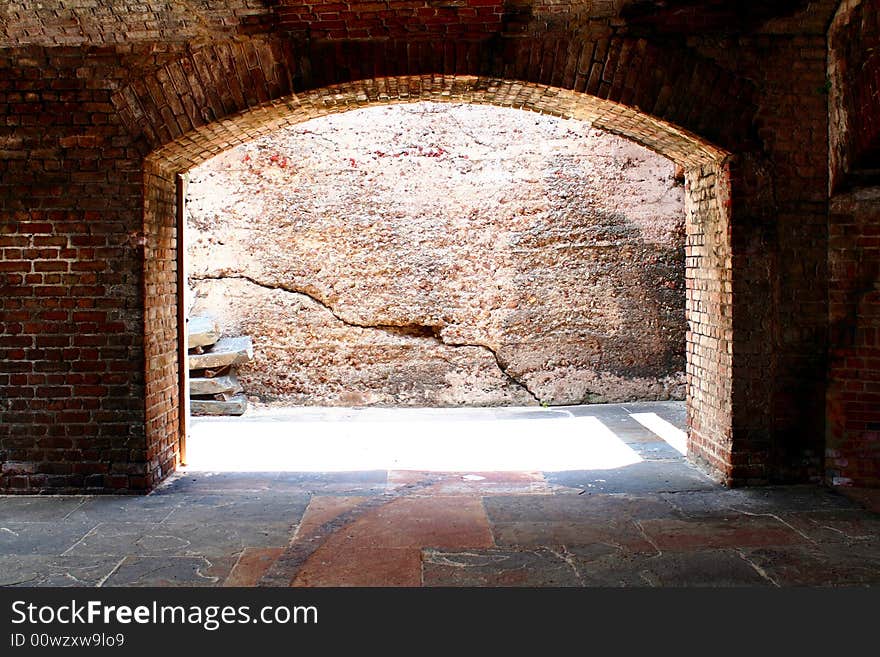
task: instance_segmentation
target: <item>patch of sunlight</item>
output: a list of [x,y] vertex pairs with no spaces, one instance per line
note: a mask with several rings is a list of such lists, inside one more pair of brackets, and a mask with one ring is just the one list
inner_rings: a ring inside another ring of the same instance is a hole
[[449,413],[448,419],[437,409],[414,410],[384,409],[385,420],[380,410],[374,409],[359,422],[357,413],[351,414],[348,421],[318,419],[316,410],[299,421],[294,414],[282,422],[272,418],[193,419],[187,445],[188,471],[309,472],[357,471],[386,469],[453,472],[602,470],[618,468],[641,462],[641,457],[595,417],[575,417],[568,413],[521,414],[504,420],[479,413]]
[[654,413],[635,413],[630,414],[632,418],[654,433],[683,455],[687,455],[687,434]]

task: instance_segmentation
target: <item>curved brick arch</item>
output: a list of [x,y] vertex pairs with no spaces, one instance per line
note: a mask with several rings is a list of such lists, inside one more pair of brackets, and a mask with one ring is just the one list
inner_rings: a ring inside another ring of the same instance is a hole
[[305,120],[370,105],[424,101],[477,103],[511,107],[587,121],[594,126],[630,138],[682,164],[687,170],[687,277],[689,454],[707,465],[725,482],[735,480],[732,435],[732,291],[730,211],[730,154],[687,131],[614,102],[586,94],[536,84],[473,76],[413,76],[364,80],[284,97],[202,126],[153,151],[145,160],[144,234],[145,336],[146,430],[147,435],[148,485],[154,485],[179,463],[180,409],[178,395],[177,251],[178,175],[231,147]]
[[508,107],[585,121],[600,129],[623,136],[663,155],[684,166],[708,164],[722,160],[731,153],[686,130],[618,103],[582,93],[534,83],[495,78],[463,75],[430,75],[393,77],[365,80],[330,86],[304,93],[296,93],[258,105],[191,131],[153,151],[147,159],[156,166],[182,171],[193,167],[236,144],[243,143],[286,126],[327,115],[373,104],[409,103],[422,101],[441,102],[463,102]]
[[326,40],[299,44],[272,35],[222,41],[198,48],[125,86],[111,100],[132,134],[143,137],[151,151],[202,126],[290,94],[373,79],[422,76],[440,78],[469,76],[518,81],[577,92],[612,102],[693,133],[732,152],[756,151],[759,143],[755,126],[757,110],[753,84],[686,49],[667,47],[636,37],[613,35],[606,38],[553,32],[522,39],[367,39],[340,41]]

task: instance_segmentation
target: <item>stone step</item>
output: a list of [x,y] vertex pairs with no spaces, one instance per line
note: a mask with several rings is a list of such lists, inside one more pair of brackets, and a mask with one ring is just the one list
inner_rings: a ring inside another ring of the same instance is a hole
[[199,369],[211,369],[247,362],[253,358],[253,346],[250,336],[228,337],[219,339],[209,350],[201,354],[189,354],[188,359],[188,366],[190,370]]
[[212,378],[201,378],[203,377],[190,378],[190,395],[213,395],[223,393],[228,393],[233,394],[241,392],[243,388],[237,378],[233,373],[225,376],[219,376]]
[[242,394],[238,394],[229,397],[228,399],[190,399],[190,411],[192,416],[221,415],[238,416],[244,414],[247,409],[247,398]]
[[217,322],[212,318],[200,316],[190,317],[187,323],[188,337],[188,348],[191,349],[198,347],[203,347],[215,344],[220,339],[220,331]]

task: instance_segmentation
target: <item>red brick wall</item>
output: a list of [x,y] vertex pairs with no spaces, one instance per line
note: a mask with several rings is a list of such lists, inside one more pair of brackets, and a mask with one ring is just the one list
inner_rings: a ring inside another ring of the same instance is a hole
[[688,457],[706,465],[730,484],[736,475],[732,458],[733,439],[731,422],[732,406],[733,307],[730,233],[730,163],[718,162],[686,170],[686,207],[687,235],[686,239],[687,371],[688,398],[687,417],[689,432]]
[[138,219],[142,202],[141,160],[109,99],[114,82],[103,73],[113,62],[101,57],[89,57],[75,48],[44,49],[35,47],[0,50],[0,268],[0,489],[26,492],[144,489],[142,310],[140,299],[140,271],[143,260]]
[[277,10],[279,27],[286,30],[303,33],[314,39],[416,38],[442,37],[460,39],[485,39],[499,31],[504,8],[503,0],[327,0],[311,0],[307,3],[290,0],[282,0]]
[[829,222],[829,291],[830,357],[826,417],[826,472],[830,481],[844,485],[880,486],[880,317],[880,181],[874,173],[865,175],[864,171],[880,168],[880,93],[880,54],[880,11],[875,3],[849,0],[842,4],[829,33],[830,126],[832,195]]
[[830,294],[831,358],[827,399],[827,429],[826,466],[828,475],[835,483],[868,486],[880,486],[880,188],[872,187],[838,195],[832,202],[830,217],[830,260],[832,284]]
[[771,33],[734,38],[693,34],[689,39],[701,53],[726,67],[738,70],[761,88],[761,103],[752,120],[763,147],[740,154],[732,169],[734,181],[732,239],[735,296],[738,302],[734,314],[733,414],[741,481],[817,481],[823,478],[824,389],[827,372],[827,257],[828,249],[827,202],[827,109],[825,24],[809,13],[776,22]]

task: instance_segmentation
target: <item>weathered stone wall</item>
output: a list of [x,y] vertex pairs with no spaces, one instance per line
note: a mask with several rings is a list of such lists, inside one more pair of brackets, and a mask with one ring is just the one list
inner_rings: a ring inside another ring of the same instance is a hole
[[684,185],[675,181],[673,163],[633,143],[578,123],[507,109],[425,103],[408,107],[377,107],[311,121],[236,148],[192,171],[188,188],[190,278],[200,296],[193,312],[217,316],[226,333],[251,335],[256,359],[239,370],[247,394],[299,404],[470,405],[563,404],[684,398]]

